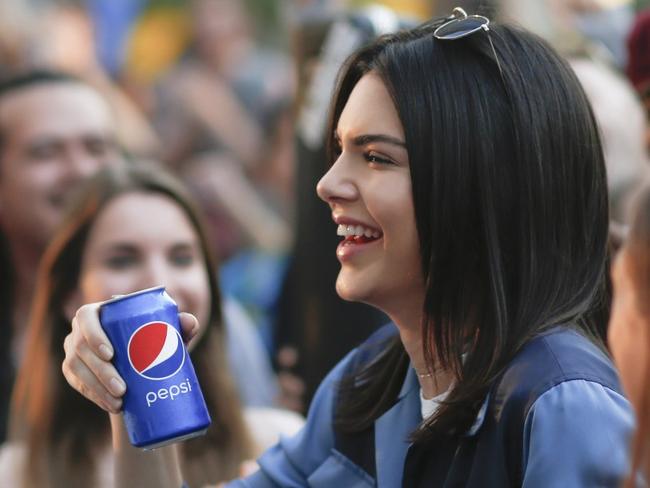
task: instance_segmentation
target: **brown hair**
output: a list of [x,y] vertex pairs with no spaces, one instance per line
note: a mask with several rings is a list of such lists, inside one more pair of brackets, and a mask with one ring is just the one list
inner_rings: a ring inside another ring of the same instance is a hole
[[[646,184],[639,194],[635,202],[630,231],[624,250],[627,255],[628,270],[635,289],[635,304],[646,319],[647,324],[650,328],[650,183],[646,181]],[[626,486],[636,486],[634,477],[642,470],[650,466],[650,361],[641,367],[645,367],[645,371],[643,391],[640,404],[637,412],[638,425],[633,450],[631,478],[627,481]]]
[[117,196],[131,192],[144,192],[164,195],[174,201],[188,217],[199,239],[207,272],[212,299],[208,326],[191,354],[212,419],[212,424],[205,436],[185,442],[181,447],[181,465],[184,477],[190,486],[210,484],[237,476],[240,463],[253,455],[252,443],[245,426],[238,397],[226,365],[225,344],[215,260],[198,211],[184,187],[176,180],[157,166],[139,163],[107,168],[96,174],[83,189],[72,210],[45,253],[39,272],[29,328],[24,365],[19,372],[13,395],[12,424],[24,427],[27,455],[24,471],[26,486],[41,486],[50,480],[50,486],[80,487],[95,486],[100,456],[110,444],[110,425],[106,413],[80,395],[69,386],[61,373],[61,364],[64,357],[63,342],[71,327],[63,309],[64,302],[77,289],[84,248],[89,232],[103,208]]

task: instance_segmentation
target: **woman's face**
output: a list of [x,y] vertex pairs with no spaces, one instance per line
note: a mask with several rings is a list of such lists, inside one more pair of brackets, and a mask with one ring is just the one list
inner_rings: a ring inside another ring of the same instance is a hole
[[614,287],[614,295],[608,333],[608,337],[611,350],[620,372],[622,382],[628,396],[635,408],[639,411],[643,394],[645,377],[648,366],[650,337],[648,336],[650,327],[649,318],[645,317],[639,307],[637,292],[631,273],[631,268],[634,264],[629,254],[624,247],[615,260],[612,269],[612,279]]
[[163,284],[172,298],[177,302],[179,310],[194,314],[202,325],[207,324],[211,302],[208,277],[199,240],[193,226],[184,212],[171,198],[155,193],[132,192],[117,196],[102,209],[90,231],[84,251],[76,300],[85,303],[107,300],[114,295],[120,295]]
[[341,114],[335,135],[340,144],[340,155],[317,185],[318,195],[331,206],[333,220],[338,224],[337,233],[343,238],[336,250],[341,267],[336,284],[338,295],[347,300],[360,301],[376,306],[390,315],[403,312],[405,307],[412,306],[419,312],[424,291],[420,262],[419,246],[413,205],[408,154],[405,145],[404,131],[390,95],[379,77],[371,73],[362,77],[353,90]]

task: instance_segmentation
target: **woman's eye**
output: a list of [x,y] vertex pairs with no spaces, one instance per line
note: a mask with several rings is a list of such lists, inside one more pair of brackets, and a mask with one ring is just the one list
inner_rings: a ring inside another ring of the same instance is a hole
[[28,149],[28,154],[31,159],[36,161],[52,159],[58,156],[60,152],[60,148],[54,143],[47,144],[42,144],[33,146]]
[[184,252],[176,253],[171,255],[170,260],[174,266],[184,267],[192,265],[194,262],[194,256],[192,253]]
[[391,160],[387,158],[382,157],[375,153],[371,152],[368,152],[363,154],[367,162],[372,163],[387,165],[394,165],[395,163]]
[[106,259],[105,263],[108,268],[117,270],[124,269],[135,264],[136,260],[136,257],[132,255],[114,255],[116,256],[111,256]]

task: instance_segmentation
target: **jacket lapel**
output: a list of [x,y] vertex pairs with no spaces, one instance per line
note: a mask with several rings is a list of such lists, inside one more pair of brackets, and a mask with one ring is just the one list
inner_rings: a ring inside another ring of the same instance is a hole
[[409,436],[421,421],[420,400],[420,387],[413,369],[409,368],[397,402],[375,422],[375,456],[377,479],[377,487],[392,487],[401,486],[404,463],[408,449],[411,444],[408,439]]

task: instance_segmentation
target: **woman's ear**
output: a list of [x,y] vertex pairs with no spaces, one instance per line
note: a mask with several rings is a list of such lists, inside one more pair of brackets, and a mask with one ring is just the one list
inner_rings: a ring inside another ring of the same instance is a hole
[[71,292],[65,300],[63,306],[63,311],[66,318],[70,323],[75,316],[77,310],[83,305],[82,294],[78,288]]

